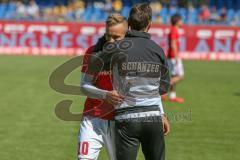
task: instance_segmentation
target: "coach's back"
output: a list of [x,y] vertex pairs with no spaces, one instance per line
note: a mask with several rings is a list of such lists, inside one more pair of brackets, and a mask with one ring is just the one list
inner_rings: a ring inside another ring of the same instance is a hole
[[167,68],[167,64],[166,60],[165,55],[161,47],[151,40],[150,34],[142,31],[131,30],[127,34],[125,39],[121,41],[116,42],[117,50],[113,54],[111,62],[113,78],[113,85],[114,89],[124,96],[124,101],[116,107],[116,119],[126,119],[140,117],[153,116],[159,116],[163,114],[163,109],[161,100],[160,96],[160,92],[165,92],[167,86],[164,84],[169,84],[169,77]]

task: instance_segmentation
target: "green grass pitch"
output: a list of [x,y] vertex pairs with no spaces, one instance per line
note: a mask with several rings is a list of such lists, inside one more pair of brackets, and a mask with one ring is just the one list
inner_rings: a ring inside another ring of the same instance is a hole
[[[0,122],[0,160],[71,160],[76,159],[76,151],[77,137],[79,122],[68,122],[59,120],[55,115],[54,110],[54,106],[60,101],[64,99],[74,100],[72,108],[72,112],[81,112],[84,101],[84,97],[73,96],[61,94],[54,91],[49,87],[48,80],[50,73],[58,66],[71,57],[54,57],[20,56],[0,56]],[[166,137],[166,160],[240,160],[240,153],[239,155],[240,142],[240,63],[236,62],[214,62],[192,61],[184,61],[186,75],[184,81],[177,87],[179,95],[183,96],[186,102],[183,104],[165,103],[165,110],[171,118],[171,131],[170,135]],[[77,69],[66,79],[67,83],[79,85],[79,69]],[[100,156],[99,160],[107,160],[106,153],[103,151]],[[144,159],[140,151],[138,160]]]

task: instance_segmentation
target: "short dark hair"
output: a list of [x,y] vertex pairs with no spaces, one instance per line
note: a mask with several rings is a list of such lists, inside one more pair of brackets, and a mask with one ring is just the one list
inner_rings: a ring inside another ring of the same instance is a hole
[[128,23],[131,28],[132,29],[137,30],[139,31],[144,29],[148,26],[152,19],[152,10],[149,4],[145,3],[141,4],[138,4],[133,7],[130,11],[129,17],[128,19]]
[[178,14],[174,14],[171,18],[171,23],[174,27],[177,23],[177,22],[181,20],[181,16]]

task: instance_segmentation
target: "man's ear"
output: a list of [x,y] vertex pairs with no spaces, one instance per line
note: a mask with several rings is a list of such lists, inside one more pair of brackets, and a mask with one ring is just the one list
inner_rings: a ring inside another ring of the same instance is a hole
[[151,27],[152,23],[152,21],[150,21],[147,27],[147,33]]

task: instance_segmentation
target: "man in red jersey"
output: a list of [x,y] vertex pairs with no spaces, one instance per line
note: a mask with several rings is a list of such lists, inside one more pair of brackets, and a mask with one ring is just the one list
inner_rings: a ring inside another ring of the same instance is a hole
[[102,50],[105,43],[123,39],[127,30],[127,23],[124,17],[119,14],[112,14],[107,18],[106,25],[106,33],[104,37],[100,38],[99,42],[94,46],[90,47],[86,52],[83,62],[81,83],[80,86],[81,90],[87,97],[84,108],[83,117],[80,126],[78,142],[79,142],[78,149],[78,160],[96,160],[102,147],[105,147],[111,160],[115,160],[115,149],[113,137],[114,121],[114,109],[112,104],[117,104],[122,101],[123,97],[113,91],[110,72],[109,65],[101,70],[101,72],[96,75],[94,74],[88,73],[88,61],[93,52]]
[[[176,96],[176,83],[177,83],[183,79],[184,75],[184,71],[182,61],[179,55],[180,42],[179,29],[182,25],[182,21],[180,15],[176,15],[178,14],[171,16],[171,24],[172,24],[169,35],[169,48],[167,57],[168,59],[169,66],[171,73],[172,78],[171,79],[171,86],[170,91],[169,98],[171,102],[183,103],[184,101],[184,99]],[[166,99],[166,97],[162,97],[165,99]]]

